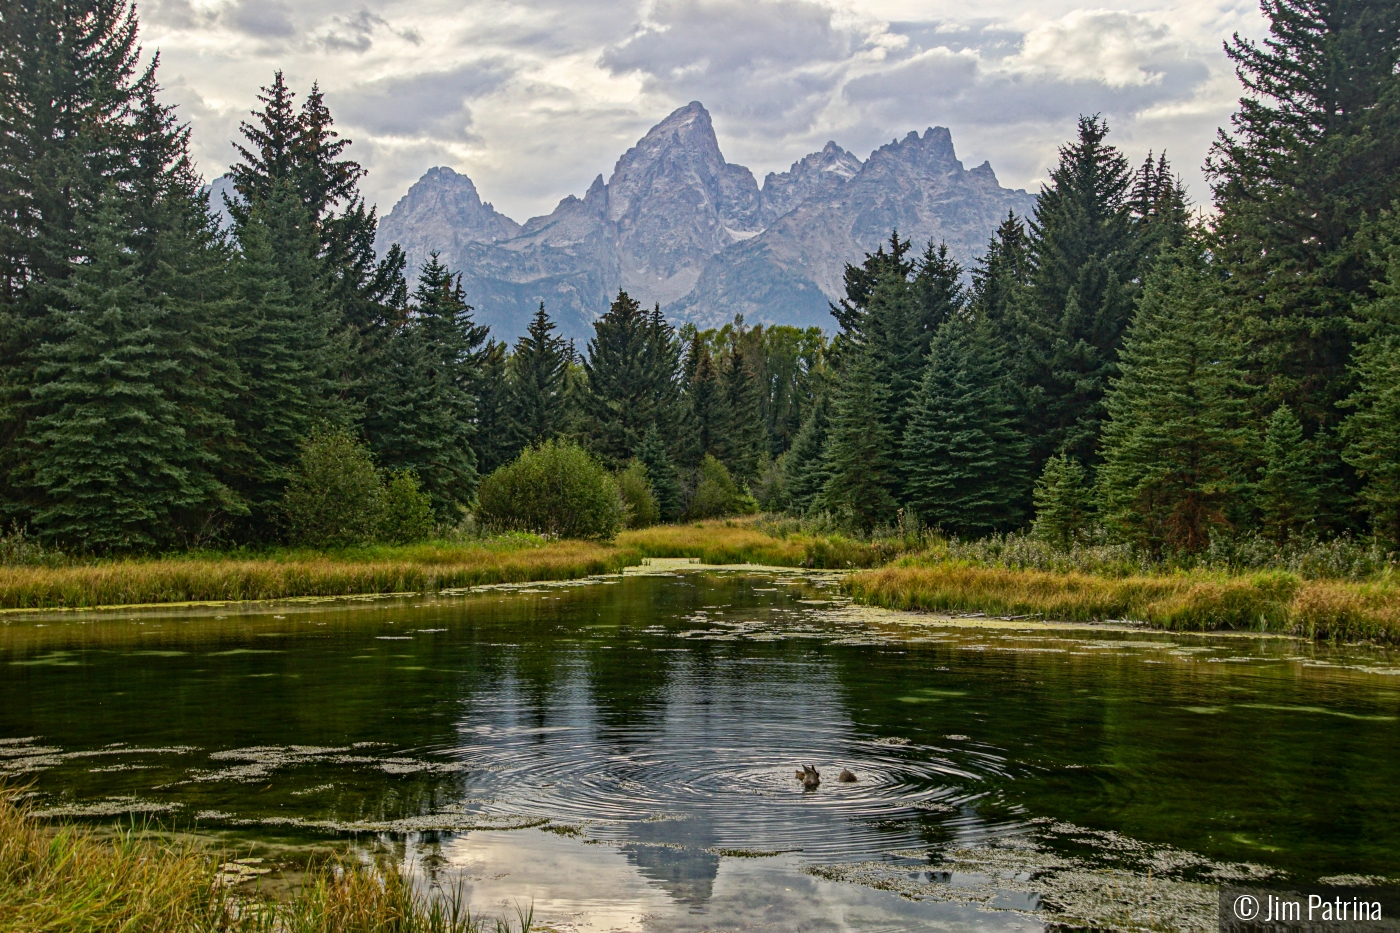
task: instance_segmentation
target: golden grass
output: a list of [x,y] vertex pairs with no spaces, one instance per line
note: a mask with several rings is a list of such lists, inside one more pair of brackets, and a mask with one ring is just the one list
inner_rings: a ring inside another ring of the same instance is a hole
[[616,571],[639,562],[642,555],[628,548],[581,541],[560,541],[511,549],[485,544],[467,546],[427,545],[327,554],[292,552],[256,557],[194,555],[180,558],[114,560],[69,567],[0,567],[0,609],[83,608],[106,606],[431,591],[488,584],[568,579]]
[[815,535],[801,532],[775,533],[760,526],[761,518],[715,519],[679,525],[661,525],[624,532],[618,538],[619,546],[635,549],[645,557],[691,557],[715,565],[748,563],[775,566],[839,569],[878,566],[898,555],[903,548],[890,543],[857,541],[838,535]]
[[1030,616],[1063,621],[1132,620],[1167,629],[1202,630],[1228,629],[1283,632],[1317,638],[1400,641],[1400,588],[1392,583],[1301,579],[1289,573],[1275,572],[1241,575],[1207,572],[1111,577],[1082,573],[994,568],[953,561],[924,564],[910,562],[852,575],[843,585],[859,601],[890,608],[926,611],[977,611],[993,615]]
[[[280,901],[220,885],[216,853],[128,831],[108,839],[76,826],[47,827],[0,787],[0,933],[107,931],[127,933],[482,933],[487,927],[465,909],[459,892],[451,900],[431,899],[417,892],[393,865],[370,866],[348,861],[313,866],[299,888]],[[491,928],[498,933],[529,933],[530,913],[520,912],[518,929],[506,920],[496,920]]]

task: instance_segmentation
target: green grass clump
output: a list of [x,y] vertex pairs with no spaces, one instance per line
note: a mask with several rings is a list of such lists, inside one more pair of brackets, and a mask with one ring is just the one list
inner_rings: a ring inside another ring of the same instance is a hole
[[518,910],[518,924],[497,918],[489,928],[463,906],[460,889],[452,898],[434,898],[417,892],[393,865],[370,866],[347,860],[312,867],[300,887],[284,898],[276,900],[220,884],[216,853],[127,830],[107,839],[74,825],[49,827],[33,817],[12,793],[0,789],[0,933],[35,933],[45,931],[127,931],[131,933],[486,933],[529,933],[532,913]]
[[915,548],[901,538],[861,540],[833,531],[812,528],[808,523],[792,520],[780,521],[759,517],[728,519],[715,519],[680,525],[657,526],[622,533],[617,540],[620,545],[635,549],[646,557],[687,557],[718,565],[744,563],[825,569],[867,568],[879,566]]

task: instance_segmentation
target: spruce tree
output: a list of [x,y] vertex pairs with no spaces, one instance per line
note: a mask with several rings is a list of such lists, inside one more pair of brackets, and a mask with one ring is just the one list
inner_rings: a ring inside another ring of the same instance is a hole
[[554,335],[555,327],[542,302],[525,335],[518,340],[511,358],[511,411],[517,444],[522,447],[535,445],[563,434],[572,419],[569,409],[572,400],[568,395],[566,382],[571,350],[567,341]]
[[1012,309],[1019,301],[1030,280],[1029,247],[1024,223],[1013,213],[1009,213],[992,236],[984,253],[976,262],[971,272],[972,288],[967,302],[979,315],[986,319],[1003,334],[1002,340],[1009,346],[1013,346],[1009,323]]
[[1373,232],[1375,247],[1374,263],[1387,267],[1386,278],[1376,283],[1377,297],[1356,310],[1357,330],[1368,339],[1356,352],[1351,364],[1351,378],[1357,388],[1343,405],[1351,413],[1341,429],[1345,461],[1357,471],[1363,481],[1360,497],[1375,535],[1400,548],[1400,213],[1385,212]]
[[877,376],[870,352],[862,352],[849,366],[838,387],[825,448],[825,470],[829,474],[821,495],[820,506],[865,529],[894,521],[898,507],[899,471],[897,444],[888,422],[876,414],[889,409],[889,391]]
[[1269,35],[1261,44],[1236,36],[1226,49],[1245,88],[1229,134],[1222,131],[1208,161],[1218,212],[1216,254],[1230,268],[1229,296],[1241,311],[1252,381],[1264,387],[1260,406],[1288,403],[1309,435],[1335,425],[1343,413],[1335,406],[1353,390],[1347,371],[1353,341],[1347,317],[1354,304],[1370,299],[1370,282],[1382,276],[1358,234],[1400,197],[1400,11],[1392,0],[1266,0],[1262,8],[1269,21]]
[[1120,152],[1105,142],[1109,126],[1096,117],[1081,117],[1077,141],[1063,147],[1049,185],[1042,187],[1029,234],[1030,282],[1016,305],[1009,332],[1016,337],[1015,370],[1022,389],[1023,424],[1032,441],[1033,466],[1036,470],[1053,451],[1066,450],[1087,464],[1096,460],[1098,430],[1104,416],[1103,401],[1138,292],[1137,282],[1143,270],[1146,241],[1140,236],[1129,195],[1134,175]]
[[1033,497],[1035,509],[1033,532],[1036,537],[1062,550],[1068,550],[1083,537],[1089,525],[1092,509],[1092,496],[1086,471],[1076,458],[1062,453],[1048,459],[1034,489]]
[[1158,552],[1166,549],[1188,552],[1204,549],[1213,530],[1228,528],[1241,509],[1250,449],[1258,440],[1245,425],[1245,387],[1238,361],[1239,350],[1222,313],[1221,285],[1199,245],[1191,243],[1162,259],[1151,274],[1121,357],[1121,374],[1105,404],[1110,416],[1103,433],[1103,460],[1096,479],[1102,520],[1123,539]]
[[681,516],[681,488],[676,469],[665,444],[655,426],[650,426],[647,431],[637,452],[637,459],[645,468],[662,522],[674,522]]
[[1320,496],[1326,479],[1318,468],[1318,457],[1313,444],[1304,438],[1302,425],[1287,405],[1276,410],[1266,424],[1258,497],[1265,535],[1280,544],[1318,531],[1317,524],[1320,512]]
[[414,305],[377,358],[372,391],[368,393],[364,428],[379,463],[389,470],[415,473],[439,521],[452,522],[468,506],[477,483],[477,458],[472,445],[476,427],[476,404],[471,390],[477,377],[477,350],[486,330],[474,324],[455,277],[433,254],[421,270]]
[[829,428],[829,402],[824,391],[814,400],[808,414],[783,460],[784,484],[791,509],[798,514],[807,514],[818,504],[830,475],[826,466],[826,446]]
[[968,538],[1019,525],[1025,509],[1027,445],[1005,382],[1004,356],[989,323],[961,315],[945,321],[934,340],[921,386],[913,399],[902,449],[906,481],[904,502],[913,508],[922,523]]
[[86,238],[89,260],[79,266],[60,289],[64,304],[54,310],[50,331],[56,339],[38,348],[34,400],[46,412],[33,420],[25,435],[30,458],[26,481],[38,490],[31,517],[35,528],[44,537],[71,548],[102,553],[149,549],[173,543],[182,513],[218,511],[231,498],[213,475],[213,456],[185,433],[186,414],[169,389],[182,375],[171,332],[179,327],[170,306],[148,296],[123,243],[126,224],[114,198],[102,204]]
[[725,364],[722,381],[724,400],[724,411],[727,421],[719,454],[735,481],[742,485],[750,482],[757,476],[759,461],[766,452],[765,434],[758,383],[749,362],[736,344],[730,348]]
[[511,413],[511,392],[506,345],[504,341],[489,341],[482,353],[479,366],[479,383],[475,395],[477,416],[475,434],[475,451],[478,471],[483,478],[500,467],[515,460],[523,450],[516,443],[517,432]]
[[621,290],[607,313],[595,322],[595,336],[590,340],[584,365],[588,388],[584,401],[587,433],[596,452],[610,465],[621,465],[634,456],[648,428],[655,427],[669,446],[675,446],[680,410],[679,376],[681,368],[680,349],[673,330],[656,309],[648,312]]

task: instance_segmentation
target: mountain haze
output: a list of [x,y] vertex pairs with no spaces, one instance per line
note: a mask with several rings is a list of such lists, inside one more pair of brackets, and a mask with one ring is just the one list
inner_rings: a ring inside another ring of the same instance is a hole
[[518,224],[482,201],[472,181],[447,167],[430,168],[381,222],[378,241],[381,251],[397,241],[415,269],[434,250],[463,275],[463,286],[479,320],[507,339],[521,333],[541,300],[567,336],[584,338],[620,287],[646,304],[659,303],[670,319],[712,326],[741,313],[751,322],[831,326],[826,303],[841,293],[843,268],[886,241],[893,227],[920,247],[929,240],[945,241],[959,261],[971,262],[1009,210],[1024,216],[1034,207],[1033,195],[1000,187],[989,163],[967,171],[957,159],[948,129],[934,127],[879,148],[864,162],[834,142],[794,163],[787,172],[767,174],[761,189],[749,169],[723,159],[708,111],[697,101],[671,113],[619,158],[607,181],[599,174],[582,198],[568,196],[548,215]]

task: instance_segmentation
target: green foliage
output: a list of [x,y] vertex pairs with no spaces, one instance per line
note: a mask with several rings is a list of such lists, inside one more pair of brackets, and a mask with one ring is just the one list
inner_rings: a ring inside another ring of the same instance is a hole
[[767,449],[758,384],[750,363],[735,346],[728,355],[723,374],[724,409],[727,425],[720,451],[720,457],[738,482],[747,483],[756,476],[760,459]]
[[516,442],[517,432],[511,410],[509,372],[505,343],[492,341],[486,347],[481,358],[475,395],[477,416],[474,444],[479,472],[484,475],[515,459],[522,449]]
[[314,433],[301,446],[301,455],[281,502],[282,514],[288,540],[294,544],[323,548],[358,546],[373,543],[382,526],[384,486],[369,449],[342,429]]
[[1258,497],[1265,534],[1279,544],[1315,532],[1321,507],[1320,498],[1325,482],[1313,444],[1304,439],[1302,426],[1290,408],[1284,405],[1275,410],[1267,423],[1264,437],[1262,475],[1258,487]]
[[829,478],[826,468],[825,446],[827,441],[829,403],[825,392],[813,402],[810,412],[793,441],[792,447],[782,460],[783,484],[790,509],[798,514],[807,514],[820,496]]
[[1199,551],[1208,545],[1212,530],[1230,528],[1230,514],[1239,508],[1248,456],[1258,437],[1245,427],[1245,383],[1237,362],[1239,350],[1221,309],[1221,290],[1197,245],[1166,255],[1152,273],[1121,358],[1121,373],[1106,403],[1110,418],[1103,431],[1103,462],[1098,474],[1099,510],[1106,526],[1127,540],[1151,550]]
[[412,471],[390,471],[383,479],[375,537],[377,541],[398,545],[409,544],[427,539],[433,534],[434,516],[431,497],[421,489],[419,479]]
[[842,378],[830,423],[825,451],[824,470],[827,475],[818,506],[848,518],[855,527],[867,530],[878,524],[889,524],[895,519],[899,482],[896,440],[889,420],[880,417],[890,409],[890,393],[877,376],[871,351],[859,354]]
[[471,385],[476,373],[475,353],[486,332],[471,321],[471,309],[462,298],[460,280],[432,254],[421,270],[411,313],[389,334],[371,378],[373,385],[368,395],[363,425],[378,461],[388,469],[415,472],[440,522],[455,521],[469,505],[477,483],[476,456],[472,448],[476,407]]
[[1239,305],[1252,379],[1267,388],[1260,401],[1269,407],[1288,403],[1311,437],[1318,428],[1333,429],[1341,413],[1337,406],[1354,388],[1346,368],[1353,348],[1347,313],[1370,297],[1371,280],[1381,277],[1361,232],[1400,197],[1400,19],[1392,0],[1271,0],[1264,6],[1270,34],[1261,44],[1236,36],[1226,49],[1245,88],[1229,134],[1222,133],[1207,160],[1218,209],[1216,254],[1230,270],[1229,295]]
[[574,443],[563,441],[547,441],[543,445],[525,450],[516,461],[499,468],[483,481],[478,493],[478,515],[483,522],[494,528],[529,531],[568,538],[612,539],[627,517],[615,478],[597,459]]
[[639,460],[633,460],[626,468],[616,474],[617,487],[623,502],[626,514],[625,524],[629,528],[643,528],[657,523],[660,517],[659,509],[645,465]]
[[1352,373],[1357,387],[1345,404],[1353,411],[1341,430],[1346,445],[1343,457],[1363,478],[1361,498],[1375,533],[1390,544],[1400,546],[1400,213],[1390,212],[1384,218],[1380,255],[1388,264],[1387,280],[1376,283],[1378,298],[1359,309],[1358,317],[1370,340],[1358,350],[1352,362]]
[[680,517],[682,509],[681,498],[681,486],[676,468],[657,430],[652,426],[645,435],[637,454],[637,459],[645,469],[655,498],[659,521],[673,522]]
[[1092,515],[1091,491],[1086,471],[1076,458],[1064,453],[1048,458],[1033,493],[1035,512],[1033,527],[1035,537],[1063,551],[1069,551],[1086,537]]
[[933,342],[921,386],[913,398],[902,450],[906,480],[905,501],[925,524],[959,536],[974,536],[1019,525],[1028,483],[1025,470],[1029,452],[1004,380],[1005,357],[988,322],[961,315],[945,320]]
[[1121,152],[1106,143],[1108,127],[1102,119],[1081,117],[1076,141],[1063,147],[1049,185],[1041,189],[1027,245],[1029,281],[1014,303],[1006,337],[1015,347],[1015,370],[1021,386],[1023,414],[1037,466],[1054,451],[1066,450],[1087,464],[1096,460],[1098,431],[1105,414],[1103,401],[1138,291],[1136,283],[1144,269],[1145,242],[1138,232],[1129,195],[1134,176]]
[[518,340],[510,361],[510,414],[517,444],[521,447],[531,446],[562,435],[572,423],[572,399],[568,389],[568,368],[574,352],[570,343],[554,335],[555,325],[541,304],[525,335]]
[[697,473],[695,487],[684,516],[690,520],[710,518],[738,514],[750,514],[757,511],[757,505],[750,496],[743,492],[735,482],[724,464],[713,456],[706,454]]
[[657,309],[647,312],[624,292],[620,292],[607,313],[595,322],[595,336],[589,343],[584,365],[588,389],[584,404],[588,435],[593,449],[608,463],[622,464],[635,455],[648,429],[654,427],[671,446],[680,410],[679,378],[680,347],[672,328]]

